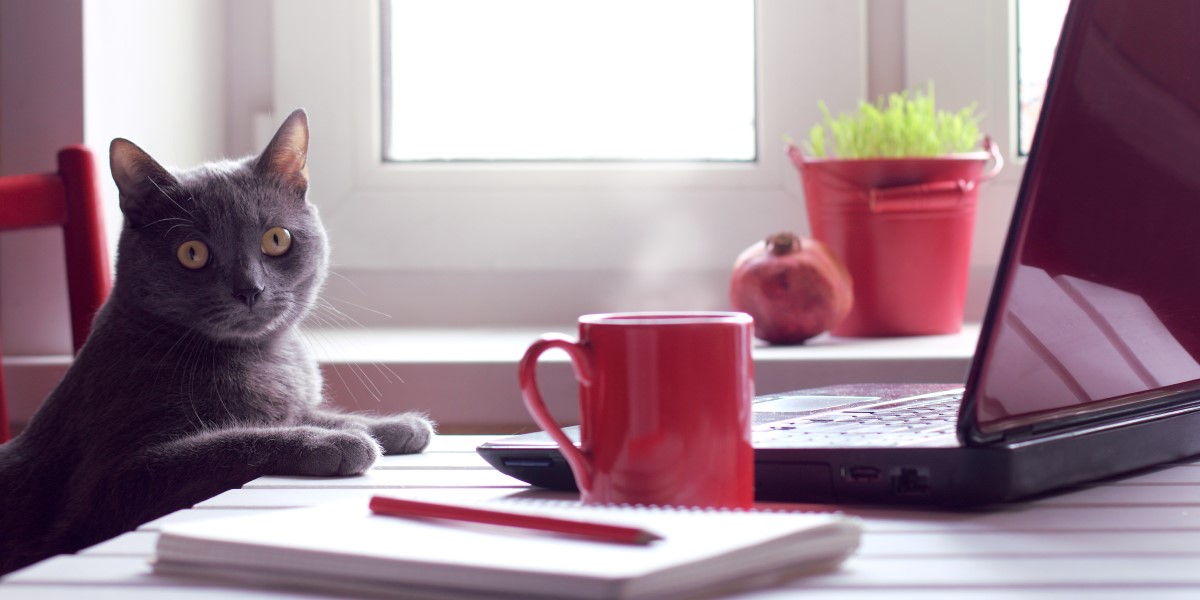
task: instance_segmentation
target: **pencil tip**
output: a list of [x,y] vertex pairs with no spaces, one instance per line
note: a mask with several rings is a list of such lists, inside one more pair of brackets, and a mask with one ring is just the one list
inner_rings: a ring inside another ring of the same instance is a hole
[[637,543],[645,545],[657,541],[665,539],[664,537],[647,531],[641,531],[637,538]]

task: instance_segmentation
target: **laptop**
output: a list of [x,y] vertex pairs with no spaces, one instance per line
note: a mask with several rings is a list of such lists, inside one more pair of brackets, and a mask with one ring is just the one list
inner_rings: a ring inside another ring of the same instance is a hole
[[[965,385],[844,385],[755,398],[756,497],[768,501],[951,505],[983,505],[1023,498],[1200,454],[1200,71],[1200,4],[1154,0],[1074,0],[1066,16],[1037,129],[977,347]],[[499,470],[535,485],[556,489],[575,489],[569,469],[548,435],[535,433],[492,441],[477,448],[480,455]]]

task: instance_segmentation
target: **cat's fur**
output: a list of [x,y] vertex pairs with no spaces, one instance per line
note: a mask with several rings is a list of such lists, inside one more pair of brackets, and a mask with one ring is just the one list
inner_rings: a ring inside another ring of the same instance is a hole
[[[131,142],[114,139],[109,155],[126,221],[120,239],[114,288],[76,360],[22,434],[0,448],[0,575],[52,555],[78,550],[266,474],[326,476],[353,475],[368,469],[380,454],[420,452],[434,433],[429,422],[415,413],[380,418],[343,414],[322,406],[323,386],[318,367],[295,328],[314,305],[327,270],[327,243],[315,209],[307,200],[308,119],[301,110],[289,116],[261,156],[168,172]],[[211,251],[208,264],[195,271],[182,266],[176,250],[190,239],[203,241]],[[279,225],[293,235],[291,248],[280,257],[267,256],[260,248],[263,233]]]

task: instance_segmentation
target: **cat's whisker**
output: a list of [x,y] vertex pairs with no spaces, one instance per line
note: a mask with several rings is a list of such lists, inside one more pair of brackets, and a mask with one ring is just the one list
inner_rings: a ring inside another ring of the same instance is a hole
[[[377,402],[381,402],[383,396],[382,391],[378,387],[356,362],[350,360],[347,364],[356,377],[363,386],[374,397]],[[320,324],[329,324],[322,316],[313,313],[313,317],[317,319]],[[320,336],[326,341],[333,343],[322,333],[320,333],[316,330],[309,330],[312,334]],[[333,349],[339,350],[337,347]]]
[[[188,329],[183,332],[167,350],[163,353],[159,363],[159,367],[158,371],[162,372],[165,361],[171,356],[175,349],[181,343],[194,334],[193,330]],[[171,380],[174,380],[176,370],[172,369]],[[178,359],[176,359],[176,364],[175,369],[178,367]]]
[[[379,392],[377,398],[382,400],[382,392],[361,366],[356,364],[358,363],[351,361],[352,368],[356,368],[363,378],[370,382],[375,389]],[[380,367],[380,363],[374,362],[372,363],[389,384],[392,383],[392,378],[387,375]],[[316,315],[321,322],[345,329],[345,326],[340,324],[332,324],[321,315]],[[392,373],[402,384],[404,382],[394,373]]]
[[[378,361],[373,361],[370,363],[390,384],[393,378],[398,382],[402,384],[406,383],[404,379],[393,369],[385,363],[382,363]],[[350,319],[355,323],[362,327],[356,320]]]
[[[348,322],[360,328],[366,328],[363,324],[322,298],[318,298],[319,305],[314,306],[315,311],[326,310],[331,312],[331,317],[341,322],[337,325],[344,329],[348,328],[342,323]],[[404,383],[404,380],[393,370],[389,367],[379,362],[370,363],[391,383],[391,377],[395,377],[399,382]]]
[[[198,414],[198,410],[196,404],[195,383],[197,370],[199,366],[202,350],[208,345],[203,335],[197,334],[192,341],[185,349],[185,361],[184,370],[187,371],[190,367],[190,371],[186,377],[186,382],[187,386],[186,395],[194,411]],[[201,427],[207,427],[208,426],[201,417]],[[180,381],[181,391],[183,391],[183,380]]]
[[[312,316],[319,316],[322,310],[332,311],[329,317],[337,322],[331,324],[328,320],[324,321],[332,326],[343,329],[349,329],[345,324],[347,321],[361,328],[366,328],[363,324],[322,299],[318,297],[317,301],[321,304],[315,304],[310,307],[313,309]],[[401,383],[405,382],[393,369],[382,363],[375,361],[371,363],[390,384],[393,377]]]
[[[225,403],[220,391],[220,385],[213,385],[213,390],[219,404],[229,418],[230,422],[235,422],[237,418]],[[217,361],[218,347],[216,344],[207,344],[210,351],[210,367],[215,376],[218,371],[218,365]]]
[[167,237],[174,228],[188,226],[193,225],[189,222],[184,224],[177,224],[173,225],[166,230],[163,235],[163,239]]
[[318,308],[322,308],[331,312],[337,319],[348,322],[361,328],[365,328],[366,326],[358,320],[347,313],[341,310],[328,301],[323,298],[317,298],[320,304]]
[[[331,365],[330,368],[342,383],[342,388],[348,391],[355,406],[360,405],[358,398],[353,389],[348,383],[337,367]],[[316,354],[316,350],[312,344],[318,340],[312,340],[307,336],[300,336],[300,339],[309,347],[310,351]]]
[[338,301],[356,308],[370,312],[389,319],[393,318],[392,316],[383,312],[358,304],[338,297],[328,296],[329,299]]
[[330,274],[340,278],[348,283],[357,291],[364,296],[369,296],[360,286],[347,276],[341,274],[336,271],[331,269],[327,272]]
[[[177,356],[170,379],[172,382],[176,381],[176,374],[179,373],[180,367],[188,353],[188,350],[199,335],[196,331],[188,329],[184,334],[180,336],[166,353],[164,353],[164,360],[173,353],[174,349],[185,340],[187,340],[181,355]],[[186,393],[183,387],[182,380],[180,380],[179,391],[181,397],[186,397],[194,415],[200,428],[206,428],[206,423],[199,413],[190,395]],[[184,368],[186,371],[186,364]]]
[[349,321],[348,317],[324,303],[325,301],[318,299],[305,305],[305,309],[309,311],[314,315],[323,315],[329,321],[338,326],[342,326]]
[[163,188],[152,178],[154,177],[147,176],[146,179],[151,182],[158,191],[168,200],[183,212],[195,219],[195,215],[181,205]]
[[189,225],[194,224],[194,221],[180,217],[166,217],[146,224],[141,226],[143,228],[148,228],[152,226],[163,222],[172,221],[181,221],[184,223]]

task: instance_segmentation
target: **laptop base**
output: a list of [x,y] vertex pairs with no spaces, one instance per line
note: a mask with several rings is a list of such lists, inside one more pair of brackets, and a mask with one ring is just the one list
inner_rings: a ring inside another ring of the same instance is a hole
[[[1109,428],[1099,427],[1021,441],[964,447],[954,441],[934,447],[757,447],[755,451],[756,500],[761,501],[840,504],[953,507],[983,506],[1021,499],[1160,464],[1183,460],[1200,452],[1200,408],[1181,413],[1177,410],[1167,414]],[[536,486],[557,490],[577,490],[571,471],[551,438],[540,431],[486,442],[477,448],[478,454],[499,471]],[[806,395],[829,394],[828,389],[795,392]],[[878,390],[895,390],[896,386],[878,386]],[[872,389],[859,387],[860,394]]]

